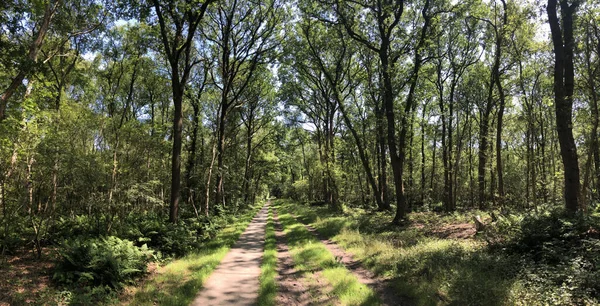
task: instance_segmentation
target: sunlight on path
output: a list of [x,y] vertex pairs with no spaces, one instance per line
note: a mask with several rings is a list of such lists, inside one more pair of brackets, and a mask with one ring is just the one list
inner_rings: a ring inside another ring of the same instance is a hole
[[246,230],[224,258],[206,282],[196,298],[192,303],[191,306],[212,305],[255,305],[258,297],[259,277],[261,271],[260,267],[262,259],[265,236],[265,230],[268,214],[268,204],[266,204],[252,221]]

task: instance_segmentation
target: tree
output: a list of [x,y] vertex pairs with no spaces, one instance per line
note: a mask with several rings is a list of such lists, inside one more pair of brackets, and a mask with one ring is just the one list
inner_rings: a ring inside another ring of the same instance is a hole
[[201,61],[193,52],[194,48],[194,36],[210,4],[217,0],[206,0],[199,5],[193,1],[175,1],[165,4],[158,0],[153,0],[153,5],[160,28],[160,33],[163,46],[163,51],[170,66],[171,83],[174,107],[173,128],[173,140],[171,180],[171,191],[169,217],[169,222],[177,223],[180,197],[181,181],[181,160],[183,117],[183,100],[187,84],[192,68]]
[[212,55],[218,60],[215,71],[212,76],[217,87],[221,94],[218,114],[217,143],[216,149],[217,169],[215,204],[225,206],[224,187],[224,166],[226,130],[229,113],[243,102],[240,98],[250,83],[258,67],[265,64],[265,60],[269,59],[276,45],[273,39],[282,17],[279,13],[280,3],[275,0],[262,0],[255,3],[232,0],[220,2],[216,9],[209,13],[210,23],[208,30],[204,32],[204,37],[213,43]]
[[[574,16],[581,1],[576,0],[571,3],[567,0],[548,0],[547,11],[551,31],[552,41],[554,48],[554,85],[556,121],[556,128],[558,135],[561,156],[564,169],[564,194],[565,206],[568,211],[574,212],[579,209],[580,199],[580,179],[577,149],[573,135],[573,101],[575,74],[573,61],[575,44],[574,35]],[[561,19],[557,18],[557,5],[560,5]]]

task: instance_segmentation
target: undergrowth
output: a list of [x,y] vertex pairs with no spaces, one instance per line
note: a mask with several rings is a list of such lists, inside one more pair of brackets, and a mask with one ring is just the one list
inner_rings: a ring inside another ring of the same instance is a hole
[[544,213],[535,213],[500,216],[496,222],[488,226],[486,232],[469,239],[445,239],[432,234],[431,229],[449,224],[468,222],[477,213],[489,220],[489,216],[481,212],[474,212],[465,217],[445,214],[437,218],[434,213],[420,213],[410,214],[411,224],[401,228],[390,225],[392,216],[385,213],[369,213],[363,210],[348,210],[344,213],[333,212],[324,207],[311,207],[290,201],[280,201],[280,205],[286,210],[295,213],[302,222],[312,225],[323,235],[338,243],[369,269],[381,276],[390,279],[395,289],[416,305],[562,305],[577,304],[598,305],[600,276],[598,269],[600,262],[600,244],[598,238],[598,218],[593,214],[589,216],[571,216],[558,209],[553,210],[543,209]]

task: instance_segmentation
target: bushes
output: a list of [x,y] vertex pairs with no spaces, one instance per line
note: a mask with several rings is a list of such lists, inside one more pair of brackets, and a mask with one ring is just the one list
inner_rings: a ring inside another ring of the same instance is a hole
[[68,285],[89,286],[108,286],[112,288],[119,288],[136,277],[145,273],[147,264],[152,257],[152,253],[146,246],[138,247],[128,240],[122,240],[116,237],[110,236],[105,238],[85,240],[77,239],[64,242],[59,252],[61,257],[55,269],[53,279],[59,283]]
[[524,216],[514,215],[502,216],[486,236],[498,252],[505,250],[521,259],[519,281],[522,288],[514,297],[526,303],[545,304],[585,304],[597,300],[600,296],[600,242],[599,221],[592,215],[573,215],[568,213],[561,207],[543,207],[539,213],[533,212]]
[[134,220],[128,220],[124,223],[124,227],[120,231],[120,236],[135,242],[138,245],[146,244],[151,248],[156,250],[166,257],[180,257],[199,247],[202,242],[214,236],[218,227],[214,223],[207,219],[203,218],[199,220],[195,218],[183,219],[176,224],[168,223],[162,218],[152,215],[145,215]]
[[298,201],[305,201],[308,199],[307,196],[310,192],[310,185],[308,181],[309,180],[303,179],[301,180],[296,180],[290,187],[288,191],[287,189],[287,196]]

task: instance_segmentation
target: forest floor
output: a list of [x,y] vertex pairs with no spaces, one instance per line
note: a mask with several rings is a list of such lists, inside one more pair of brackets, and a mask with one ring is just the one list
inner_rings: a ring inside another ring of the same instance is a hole
[[33,251],[24,251],[9,257],[6,262],[0,265],[0,306],[24,304],[34,303],[36,299],[41,299],[51,291],[51,285],[49,271],[51,271],[54,265],[52,258],[53,250],[46,248],[43,252],[42,258],[38,260]]
[[[207,263],[213,267],[203,274],[203,279],[196,283],[199,288],[194,298],[190,299],[193,290],[176,289],[186,287],[188,276],[178,282],[167,280],[181,274],[187,275],[186,268],[161,271],[151,277],[142,287],[146,288],[134,293],[133,299],[124,299],[122,304],[145,305],[190,305],[227,305],[406,305],[407,300],[394,294],[393,288],[382,278],[377,277],[332,241],[319,236],[315,229],[300,222],[290,211],[280,206],[281,202],[277,200],[272,206],[268,202],[258,213],[228,251]],[[185,259],[172,261],[167,267],[187,266],[192,260]],[[198,269],[208,264],[201,258],[193,263]],[[170,286],[165,286],[164,282],[168,282]]]
[[[490,223],[489,217],[481,212],[448,214],[412,212],[410,221],[401,228],[390,224],[392,216],[388,213],[354,209],[343,212],[332,211],[325,207],[314,207],[287,200],[276,200],[254,208],[225,228],[195,252],[160,265],[153,262],[148,275],[112,298],[112,304],[126,305],[371,305],[596,305],[595,291],[597,279],[584,264],[579,268],[573,267],[571,257],[597,254],[589,243],[598,243],[597,234],[584,236],[582,249],[565,258],[566,251],[575,244],[548,246],[544,253],[562,255],[566,264],[533,259],[509,248],[489,248],[488,236],[477,234],[472,220],[473,214],[481,214],[485,223]],[[53,264],[51,250],[46,250],[42,260],[38,260],[30,253],[10,257],[0,269],[0,305],[66,305],[59,289],[52,286],[49,279]]]

